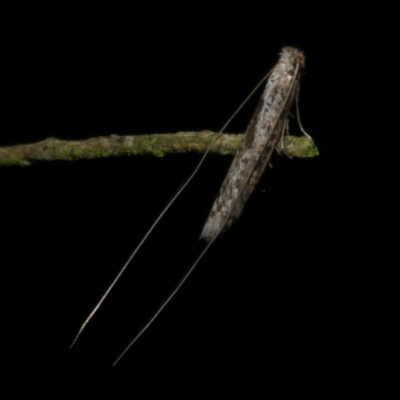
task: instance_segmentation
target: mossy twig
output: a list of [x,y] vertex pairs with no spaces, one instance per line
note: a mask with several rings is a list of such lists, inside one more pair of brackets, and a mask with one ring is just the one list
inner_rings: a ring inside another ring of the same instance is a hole
[[[0,147],[0,166],[28,166],[36,162],[51,161],[70,161],[86,159],[96,159],[110,157],[141,155],[152,155],[160,157],[166,154],[194,152],[203,153],[208,147],[211,142],[218,134],[210,131],[201,131],[199,132],[181,132],[173,134],[132,135],[120,136],[113,134],[109,136],[97,137],[85,140],[68,141],[51,138],[31,144],[24,144],[6,147]],[[284,137],[284,147],[283,152],[290,157],[309,158],[318,156],[318,150],[312,140],[304,136],[299,137],[288,136]],[[243,138],[243,134],[225,134],[213,145],[211,152],[223,155],[235,153]]]

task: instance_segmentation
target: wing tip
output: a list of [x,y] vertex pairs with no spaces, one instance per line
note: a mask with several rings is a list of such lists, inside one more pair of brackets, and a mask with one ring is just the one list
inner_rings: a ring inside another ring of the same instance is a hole
[[204,239],[208,243],[215,239],[218,234],[219,234],[220,230],[219,224],[214,220],[208,219],[205,224],[203,228],[202,232],[200,236],[200,239]]

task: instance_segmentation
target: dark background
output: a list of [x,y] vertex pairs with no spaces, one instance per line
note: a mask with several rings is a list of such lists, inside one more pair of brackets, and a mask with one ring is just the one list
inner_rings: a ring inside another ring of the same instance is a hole
[[[185,5],[150,2],[87,5],[26,2],[2,13],[1,146],[32,142],[50,137],[80,139],[101,135],[157,133],[220,128],[253,87],[274,64],[283,45],[302,48],[307,58],[300,99],[302,122],[319,147],[321,156],[312,160],[292,160],[276,156],[237,223],[213,245],[182,290],[115,369],[109,365],[205,245],[197,240],[231,158],[211,155],[200,172],[140,252],[131,267],[73,350],[67,350],[77,329],[162,208],[199,161],[200,155],[178,155],[161,158],[141,157],[69,163],[56,162],[24,168],[0,168],[1,187],[2,356],[5,399],[35,393],[51,398],[147,398],[153,396],[196,398],[288,398],[285,390],[293,390],[298,398],[330,398],[344,381],[351,381],[359,394],[370,387],[364,372],[383,368],[399,358],[394,349],[398,337],[399,275],[395,257],[397,244],[396,183],[399,49],[398,12],[382,3],[357,7],[302,2],[265,4],[220,2],[211,6],[198,1]],[[257,102],[258,93],[231,124],[228,132],[243,132]],[[293,120],[291,131],[299,129]]]

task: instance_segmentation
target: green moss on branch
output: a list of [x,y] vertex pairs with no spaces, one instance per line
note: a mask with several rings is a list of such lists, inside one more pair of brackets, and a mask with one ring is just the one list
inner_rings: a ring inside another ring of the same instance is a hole
[[[86,159],[96,159],[110,157],[145,155],[152,155],[161,157],[167,154],[192,152],[203,153],[218,134],[210,131],[202,131],[198,132],[182,132],[171,134],[132,135],[122,136],[114,135],[92,138],[87,140],[67,141],[51,138],[35,143],[18,145],[6,147],[0,147],[0,166],[28,166],[36,162],[51,161],[70,161]],[[313,141],[305,136],[300,137],[286,136],[284,140],[284,153],[291,157],[310,158],[318,155],[318,150]],[[211,152],[223,155],[235,153],[243,138],[243,134],[223,134],[213,146]]]

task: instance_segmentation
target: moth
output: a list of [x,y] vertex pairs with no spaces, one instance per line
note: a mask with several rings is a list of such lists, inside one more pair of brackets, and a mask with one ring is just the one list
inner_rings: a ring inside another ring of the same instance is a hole
[[291,47],[285,47],[282,51],[278,62],[272,71],[257,108],[247,128],[244,139],[236,154],[218,195],[213,205],[209,216],[202,231],[201,237],[209,242],[213,240],[221,233],[229,228],[235,220],[239,218],[244,206],[254,189],[270,160],[272,154],[285,130],[291,106],[299,91],[299,79],[305,63],[305,57],[301,51]]
[[[297,99],[299,91],[300,77],[305,65],[305,55],[299,50],[292,47],[284,47],[277,63],[269,73],[269,78],[261,98],[245,133],[244,139],[237,152],[210,212],[203,229],[200,238],[206,241],[207,245],[195,261],[180,280],[174,289],[153,314],[147,323],[139,331],[115,361],[113,365],[117,363],[129,349],[148,328],[178,291],[214,241],[220,234],[228,229],[240,216],[244,206],[270,161],[271,156],[278,144],[287,127],[288,118],[293,101],[296,100],[298,122],[303,133],[309,137],[302,127],[299,118]],[[92,318],[142,245],[168,209],[195,175],[203,162],[214,141],[202,157],[197,167],[160,214],[150,228],[93,310],[82,325],[70,347],[74,345],[87,324]],[[223,128],[221,132],[240,109],[244,103],[239,108]]]

